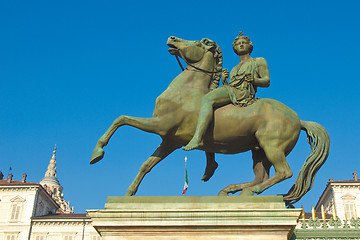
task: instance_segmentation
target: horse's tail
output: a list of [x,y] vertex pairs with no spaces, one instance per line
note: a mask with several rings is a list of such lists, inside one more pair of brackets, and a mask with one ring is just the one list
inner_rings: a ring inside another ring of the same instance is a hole
[[315,122],[301,121],[301,129],[306,131],[308,141],[310,145],[312,152],[307,158],[299,173],[299,174],[295,183],[292,187],[287,194],[284,195],[284,200],[287,205],[291,205],[296,202],[309,191],[312,187],[314,182],[315,176],[317,172],[324,163],[329,155],[330,143],[330,138],[327,132],[324,127],[319,124]]

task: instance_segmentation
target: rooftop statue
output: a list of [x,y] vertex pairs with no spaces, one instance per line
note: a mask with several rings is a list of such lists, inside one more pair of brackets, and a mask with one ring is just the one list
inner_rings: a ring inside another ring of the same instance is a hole
[[[312,151],[301,169],[295,184],[284,197],[285,204],[290,205],[296,202],[311,189],[316,173],[326,160],[329,152],[330,140],[327,132],[320,124],[313,122],[301,121],[295,112],[283,104],[273,99],[255,99],[256,87],[268,87],[270,82],[268,68],[265,59],[249,57],[253,46],[248,37],[240,36],[235,39],[233,46],[235,53],[239,55],[240,63],[231,71],[229,84],[225,81],[229,73],[222,69],[223,57],[219,46],[212,40],[205,38],[200,41],[190,41],[171,36],[167,42],[170,54],[180,57],[187,63],[187,67],[174,79],[166,90],[157,98],[153,116],[149,118],[141,118],[122,115],[117,118],[96,144],[90,163],[94,164],[103,158],[104,154],[103,147],[107,145],[111,137],[118,128],[124,125],[132,126],[142,130],[160,135],[163,141],[151,156],[143,164],[134,180],[127,190],[126,195],[131,196],[135,194],[144,176],[158,163],[175,150],[184,146],[184,150],[198,149],[206,152],[207,164],[202,180],[209,180],[218,166],[215,160],[215,153],[234,154],[252,150],[255,178],[252,182],[237,184],[231,184],[220,191],[218,195],[225,195],[242,191],[240,196],[259,194],[268,188],[292,176],[292,172],[285,158],[294,147],[297,141],[301,130],[306,131]],[[274,176],[270,176],[270,166],[274,166],[275,172]],[[220,78],[225,85],[219,87]]]

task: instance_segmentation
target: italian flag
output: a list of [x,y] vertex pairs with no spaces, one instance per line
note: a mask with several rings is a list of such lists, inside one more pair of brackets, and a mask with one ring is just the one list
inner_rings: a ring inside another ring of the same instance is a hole
[[185,157],[185,181],[183,190],[182,194],[185,194],[188,188],[188,177],[186,165],[187,159],[187,157]]

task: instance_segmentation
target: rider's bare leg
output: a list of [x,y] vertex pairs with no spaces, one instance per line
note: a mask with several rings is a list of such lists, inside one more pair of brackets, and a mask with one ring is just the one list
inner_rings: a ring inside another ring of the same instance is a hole
[[189,143],[182,149],[185,150],[191,150],[197,148],[202,145],[202,139],[206,130],[213,119],[213,111],[214,107],[219,107],[227,104],[231,102],[228,91],[225,87],[220,87],[213,90],[202,97],[201,104],[196,130],[193,137]]
[[160,122],[158,118],[141,118],[122,115],[115,120],[109,128],[104,134],[98,141],[93,152],[92,157],[90,163],[93,164],[97,162],[103,158],[104,154],[104,152],[103,147],[107,145],[111,137],[120,126],[127,125],[132,126],[141,130],[149,132],[154,133],[160,134],[159,122]]
[[206,155],[207,164],[206,167],[205,172],[201,180],[205,181],[205,182],[209,180],[211,178],[218,166],[217,162],[215,160],[215,155],[214,153],[206,152],[205,151]]

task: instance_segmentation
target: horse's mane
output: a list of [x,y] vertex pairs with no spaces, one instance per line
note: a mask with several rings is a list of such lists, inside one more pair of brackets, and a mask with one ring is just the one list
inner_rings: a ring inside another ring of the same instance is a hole
[[201,40],[202,43],[208,46],[215,46],[214,56],[215,60],[214,73],[212,80],[210,84],[214,85],[217,87],[219,84],[222,70],[223,60],[223,56],[222,52],[220,48],[216,42],[211,40],[207,38],[205,38]]

